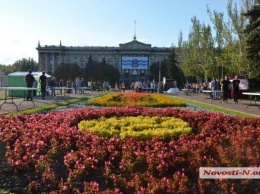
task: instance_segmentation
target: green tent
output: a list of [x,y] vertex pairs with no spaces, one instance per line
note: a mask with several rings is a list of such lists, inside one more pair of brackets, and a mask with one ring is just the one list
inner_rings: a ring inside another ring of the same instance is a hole
[[[24,72],[15,72],[8,74],[8,87],[26,87],[25,77],[28,73],[28,71]],[[42,72],[32,72],[32,74],[35,78],[38,83],[37,86],[37,91],[36,95],[40,95],[39,94],[40,89],[39,78],[42,74]],[[24,91],[15,91],[14,96],[15,97],[24,97]],[[51,77],[51,76],[45,73],[45,74],[47,77]],[[12,91],[9,91],[9,95],[10,97],[10,92]]]

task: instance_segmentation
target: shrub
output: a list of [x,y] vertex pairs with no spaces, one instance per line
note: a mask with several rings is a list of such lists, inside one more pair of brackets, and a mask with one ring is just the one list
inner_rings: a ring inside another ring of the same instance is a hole
[[154,136],[161,137],[167,139],[173,137],[177,139],[180,134],[189,134],[192,130],[188,123],[176,118],[170,117],[162,117],[154,116],[156,117],[140,116],[135,117],[131,116],[126,117],[115,117],[107,118],[101,117],[97,119],[87,120],[81,121],[79,124],[79,130],[86,130],[94,133],[104,137],[117,137],[126,138],[135,137],[140,140],[150,139]]
[[182,107],[186,106],[186,104],[180,100],[172,98],[168,96],[161,94],[141,93],[110,93],[108,94],[103,96],[99,98],[93,99],[88,101],[86,105],[104,106],[105,107],[110,106],[108,107],[121,106],[126,106],[147,107]]

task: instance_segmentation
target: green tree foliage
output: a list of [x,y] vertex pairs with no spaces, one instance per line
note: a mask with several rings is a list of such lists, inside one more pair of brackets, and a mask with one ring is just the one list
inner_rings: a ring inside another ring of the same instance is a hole
[[92,71],[93,73],[94,67],[94,62],[92,56],[93,55],[90,55],[87,63],[86,64],[85,69],[85,73],[87,77],[89,80],[93,80],[94,79],[93,75]]
[[101,64],[104,65],[106,64],[106,62],[105,58],[103,58]]
[[119,78],[119,74],[118,70],[114,66],[104,63],[100,62],[102,63],[97,63],[95,64],[92,72],[88,72],[88,68],[87,70],[88,74],[92,74],[91,78],[88,79],[91,81],[99,81],[103,82],[104,81],[108,81],[109,83],[113,83],[118,82]]
[[[236,74],[245,75],[249,78],[258,77],[260,75],[254,72],[260,72],[256,63],[254,63],[247,58],[246,45],[249,45],[254,42],[258,47],[252,46],[255,50],[251,56],[255,56],[256,48],[259,48],[259,43],[252,39],[251,40],[247,39],[247,35],[244,30],[248,22],[248,20],[243,13],[254,5],[255,0],[241,0],[239,10],[236,3],[231,0],[229,0],[227,4],[227,9],[228,17],[227,21],[224,21],[224,14],[215,10],[212,12],[208,6],[207,11],[213,26],[202,24],[200,22],[196,17],[192,18],[192,27],[187,41],[182,41],[182,35],[180,35],[179,42],[179,53],[181,56],[181,67],[186,77],[196,77],[197,82],[206,81],[211,77],[221,78],[225,75],[232,75]],[[259,32],[254,29],[255,35],[259,36]],[[255,58],[255,61],[259,62],[259,59]],[[249,26],[250,36],[252,33]]]
[[72,64],[64,63],[62,64],[55,69],[54,74],[54,78],[55,76],[57,81],[61,79],[63,79],[65,81],[69,80],[67,79],[75,80],[76,77],[81,77],[81,73],[80,73],[81,71],[78,65],[76,64]]
[[249,22],[245,29],[245,33],[247,34],[246,44],[247,43],[246,49],[247,53],[247,57],[250,62],[249,69],[250,67],[250,72],[252,72],[252,76],[260,79],[260,5],[259,1],[251,8],[253,9],[248,10],[244,15],[249,18]]
[[28,71],[30,69],[33,71],[38,71],[38,63],[37,63],[32,59],[34,58],[29,58],[28,60],[24,58],[23,59],[15,61],[15,63],[11,65],[0,65],[0,70],[4,72],[6,74],[13,73],[11,72],[24,71]]
[[168,59],[167,66],[167,79],[175,79],[173,80],[177,81],[177,85],[179,88],[183,88],[186,80],[183,72],[180,65],[178,64],[177,57],[175,52],[175,48],[172,48],[171,52]]
[[108,81],[109,83],[113,83],[118,82],[119,78],[119,74],[118,70],[114,66],[107,64],[105,60],[104,60],[100,63],[92,60],[92,58],[90,55],[88,63],[86,65],[85,69],[80,68],[77,64],[72,64],[64,63],[59,66],[55,69],[54,76],[55,76],[57,80],[63,79],[65,81],[69,80],[67,79],[75,80],[76,77],[84,78],[86,82],[87,81],[96,81],[94,82],[100,81],[98,82]]
[[160,67],[159,63],[161,63],[161,81],[163,77],[167,77],[167,61],[165,58],[163,61],[159,62],[160,61],[151,64],[150,69],[150,80],[155,80],[157,83],[159,80],[159,65]]
[[244,32],[245,27],[247,23],[247,18],[242,14],[252,6],[253,0],[241,0],[240,9],[239,9],[237,3],[233,4],[233,0],[229,0],[228,2],[227,9],[228,14],[230,23],[225,24],[230,27],[229,28],[229,33],[232,35],[229,35],[233,38],[227,43],[226,47],[228,47],[228,50],[231,50],[230,54],[232,55],[231,59],[233,60],[231,61],[230,62],[231,66],[230,72],[234,74],[246,75],[247,77],[251,77],[250,66],[249,62],[246,57],[246,35]]
[[185,76],[185,82],[187,82],[189,80],[193,82],[195,80],[191,79],[195,77],[192,75],[192,71],[190,67],[192,66],[192,65],[188,59],[189,55],[188,42],[183,40],[183,35],[181,31],[179,34],[178,45],[178,49],[176,50],[178,54],[178,60],[181,68]]
[[31,69],[33,71],[38,71],[38,65],[32,58],[30,59],[29,57],[29,60],[23,58],[22,60],[16,61],[13,65],[13,71],[28,71],[28,69]]
[[0,70],[6,74],[6,75],[13,72],[22,71],[28,71],[30,69],[33,71],[38,71],[38,63],[37,63],[32,59],[34,58],[25,59],[24,57],[23,59],[15,61],[15,63],[11,65],[0,65]]
[[102,61],[102,62],[93,61],[92,56],[90,56],[85,68],[85,73],[87,76],[87,78],[86,79],[90,81],[101,81],[99,82],[108,81],[109,83],[113,83],[118,82],[119,78],[119,74],[118,69],[111,65],[106,63],[106,61],[104,57]]
[[7,75],[12,72],[12,65],[0,65],[0,71],[1,71],[5,74]]
[[216,66],[214,54],[214,42],[211,31],[211,27],[200,23],[198,19],[195,16],[192,20],[193,27],[189,35],[189,40],[185,42],[179,41],[181,52],[186,54],[184,58],[183,56],[181,67],[186,77],[196,77],[197,82],[203,81],[207,81],[208,77],[217,76]]

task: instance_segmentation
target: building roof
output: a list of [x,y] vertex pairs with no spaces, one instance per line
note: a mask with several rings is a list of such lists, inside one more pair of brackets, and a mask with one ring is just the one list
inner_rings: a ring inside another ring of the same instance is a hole
[[[7,75],[9,76],[26,76],[28,73],[28,71],[18,71],[20,72],[14,72]],[[41,76],[42,74],[42,72],[32,72],[32,75],[35,76]],[[51,77],[49,74],[45,73],[46,78],[47,77]]]
[[149,44],[143,43],[135,39],[129,42],[119,44],[119,47],[109,46],[63,46],[60,41],[60,44],[58,45],[47,45],[41,46],[39,42],[38,45],[39,46],[35,48],[38,50],[44,50],[63,51],[76,51],[74,50],[83,51],[106,51],[104,50],[110,51],[129,50],[144,50],[160,52],[170,52],[171,48],[169,47],[152,47],[151,44]]

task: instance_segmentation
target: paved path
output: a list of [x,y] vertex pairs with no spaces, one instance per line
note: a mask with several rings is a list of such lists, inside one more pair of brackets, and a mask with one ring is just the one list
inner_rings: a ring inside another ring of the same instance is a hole
[[[45,100],[41,100],[43,99],[39,96],[33,97],[34,103],[34,104],[30,101],[24,101],[23,102],[24,98],[16,98],[14,99],[14,103],[18,106],[19,110],[22,110],[30,108],[35,108],[33,107],[39,106],[56,103],[59,102],[75,98],[80,98],[88,95],[91,93],[85,93],[87,94],[83,94],[77,95],[79,94],[73,94],[62,96],[55,96],[57,97],[49,96],[45,96]],[[0,113],[0,114],[4,114],[13,112],[17,110],[15,105],[8,102],[11,102],[10,98],[7,102],[9,103],[5,103],[1,106]],[[0,105],[5,101],[1,99],[0,101]],[[21,102],[21,106],[20,104]],[[35,106],[34,105],[35,103]]]
[[[257,117],[260,117],[260,111],[258,107],[256,106],[248,106],[246,110],[245,109],[248,104],[249,104],[249,100],[245,99],[240,99],[238,103],[236,103],[232,100],[234,99],[228,99],[228,103],[222,103],[221,101],[217,100],[212,101],[211,99],[205,99],[205,95],[195,94],[193,92],[191,96],[189,96],[185,95],[182,91],[181,93],[175,95],[177,96],[191,100],[212,105],[219,107],[223,107],[224,108],[241,112],[253,115]],[[258,100],[258,104],[260,108],[260,103]]]
[[[249,102],[248,100],[239,100],[239,103],[234,103],[234,101],[232,100],[228,100],[228,103],[222,103],[218,100],[214,100],[213,102],[209,99],[205,99],[205,96],[196,94],[192,94],[191,96],[184,95],[183,92],[179,92],[181,93],[175,95],[177,96],[191,100],[200,102],[213,105],[215,106],[242,112],[253,115],[257,117],[260,117],[260,111],[258,107],[254,106],[249,106],[245,111],[245,108]],[[90,93],[92,92],[80,95],[74,94],[70,94],[70,98],[69,96],[58,96],[55,98],[51,96],[47,96],[44,101],[40,98],[42,97],[34,97],[35,106],[41,106],[46,104],[50,104],[74,98],[79,98],[93,93]],[[16,98],[18,99],[14,99],[14,101],[18,106],[19,109],[22,110],[34,107],[33,103],[29,101],[26,101],[22,102],[23,98]],[[0,114],[4,114],[16,111],[16,107],[12,104],[3,104],[0,110]],[[5,101],[1,100],[0,100],[0,105]],[[22,103],[20,107],[19,105],[21,101]]]

